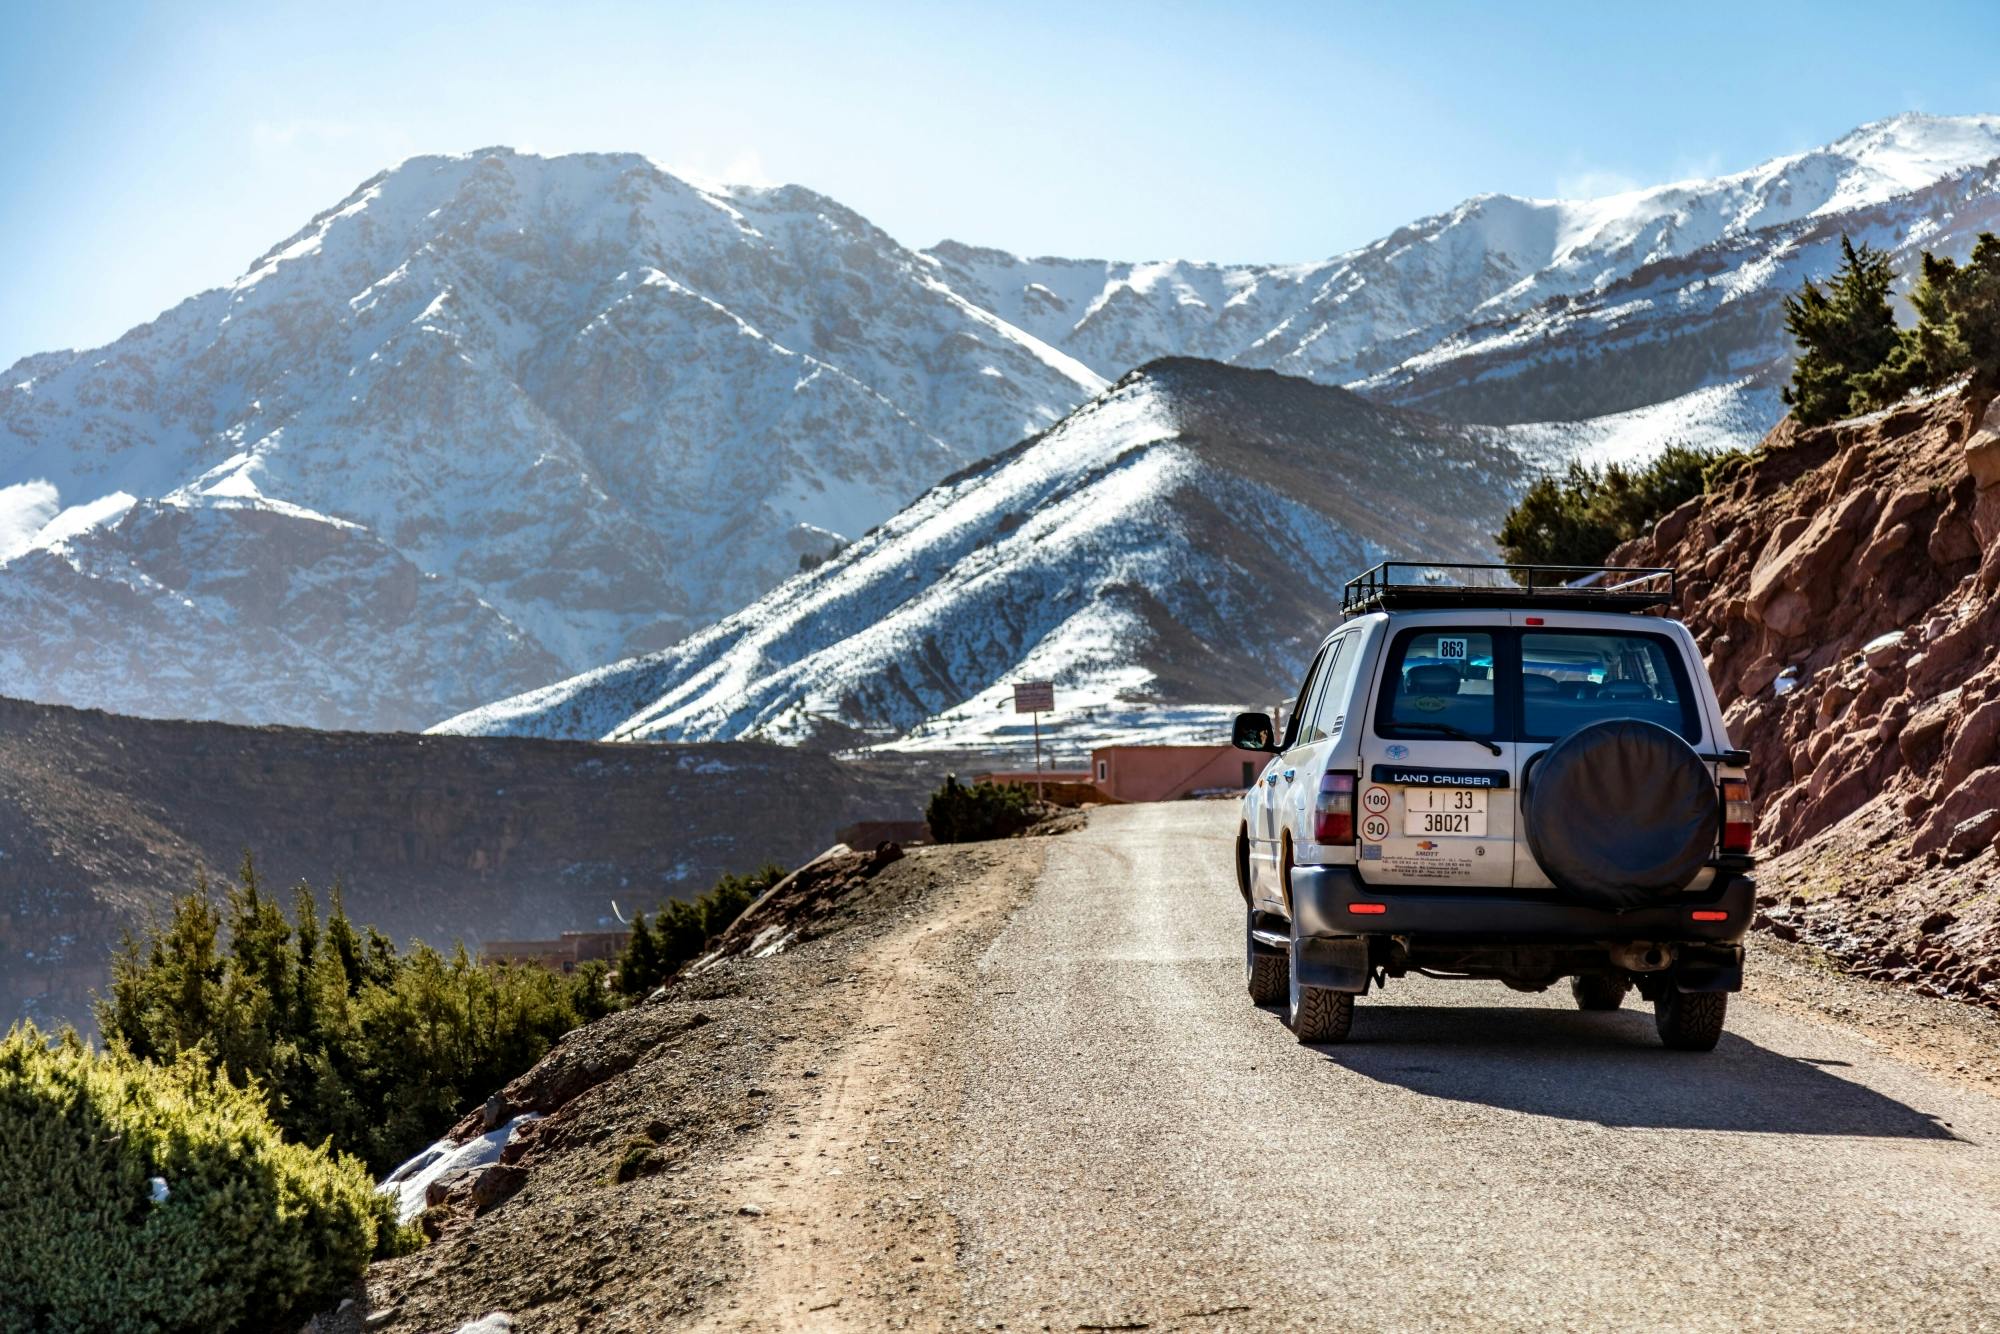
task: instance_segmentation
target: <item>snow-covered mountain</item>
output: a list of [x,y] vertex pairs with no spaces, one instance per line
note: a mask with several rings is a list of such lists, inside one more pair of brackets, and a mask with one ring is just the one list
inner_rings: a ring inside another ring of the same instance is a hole
[[1524,467],[1502,430],[1457,425],[1288,376],[1174,358],[1144,366],[1050,430],[946,482],[833,559],[678,646],[470,712],[439,727],[445,732],[661,740],[760,738],[793,741],[888,732],[921,746],[987,743],[1012,718],[1000,712],[1009,682],[1025,675],[1057,681],[1066,721],[1086,720],[1099,739],[1125,728],[1212,730],[1220,712],[1276,698],[1338,608],[1340,585],[1353,570],[1392,555],[1479,559]]
[[[1546,200],[1487,193],[1323,263],[1272,266],[1031,259],[947,241],[927,253],[953,288],[1109,377],[1157,355],[1186,354],[1273,369],[1482,422],[1572,421],[1637,410],[1724,385],[1747,390],[1754,439],[1778,413],[1776,390],[1790,363],[1777,306],[1805,275],[1827,273],[1842,230],[1899,251],[1910,268],[1919,245],[1962,251],[2000,216],[1994,159],[2000,158],[2000,116],[1948,117],[1906,115],[1866,125],[1829,145],[1719,178],[1681,182],[1589,200]],[[1745,407],[1710,394],[1668,415],[1720,421],[1733,436]]]
[[1104,383],[1090,371],[945,289],[927,264],[847,209],[802,189],[699,189],[632,155],[543,159],[499,149],[457,158],[417,158],[372,180],[259,260],[232,287],[198,295],[102,350],[31,357],[0,377],[0,533],[17,533],[0,571],[0,612],[16,630],[0,653],[0,690],[148,713],[404,728],[622,653],[663,645],[733,609],[893,512],[946,473],[1056,419]]
[[1902,116],[1742,173],[1576,202],[1485,195],[1321,263],[1258,266],[1030,259],[954,243],[910,251],[840,204],[800,188],[697,187],[632,154],[539,158],[502,149],[412,160],[370,181],[257,261],[230,287],[197,295],[102,350],[37,354],[0,373],[0,613],[16,631],[0,644],[0,691],[143,713],[381,727],[418,725],[584,668],[680,641],[881,522],[941,478],[1053,422],[1137,364],[1173,354],[1277,370],[1459,420],[1510,425],[1531,460],[1646,453],[1673,437],[1714,444],[1752,440],[1773,420],[1788,358],[1779,301],[1805,274],[1825,272],[1843,230],[1894,249],[1908,268],[1919,245],[1963,253],[1976,230],[2000,226],[2000,118]]

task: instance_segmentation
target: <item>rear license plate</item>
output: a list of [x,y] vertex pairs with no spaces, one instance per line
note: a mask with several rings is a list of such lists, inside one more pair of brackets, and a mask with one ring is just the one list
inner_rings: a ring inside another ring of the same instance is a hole
[[1469,788],[1420,787],[1405,789],[1406,836],[1457,836],[1484,837],[1487,832],[1487,791]]

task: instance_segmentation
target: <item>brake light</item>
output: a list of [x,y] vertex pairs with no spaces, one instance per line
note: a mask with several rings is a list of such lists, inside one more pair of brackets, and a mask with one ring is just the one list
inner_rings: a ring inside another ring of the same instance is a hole
[[1721,848],[1724,853],[1750,853],[1754,837],[1754,811],[1746,779],[1726,778],[1720,781],[1720,791],[1724,809]]
[[1713,910],[1694,910],[1691,914],[1692,920],[1704,922],[1713,922],[1726,921],[1728,917],[1727,911]]
[[1353,771],[1330,771],[1323,776],[1317,799],[1314,830],[1315,841],[1321,844],[1352,844],[1355,840],[1355,794],[1358,776]]

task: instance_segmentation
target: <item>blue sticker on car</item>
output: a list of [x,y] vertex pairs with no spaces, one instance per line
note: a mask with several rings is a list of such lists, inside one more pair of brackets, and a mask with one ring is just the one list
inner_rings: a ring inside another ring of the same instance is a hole
[[1410,754],[1409,748],[1401,744],[1391,744],[1386,747],[1385,753],[1390,760],[1406,760]]

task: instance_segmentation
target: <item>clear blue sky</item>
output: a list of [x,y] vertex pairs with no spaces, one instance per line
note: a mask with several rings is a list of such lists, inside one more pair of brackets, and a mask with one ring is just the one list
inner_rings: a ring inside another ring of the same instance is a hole
[[1323,257],[1477,192],[1584,193],[1744,167],[1899,111],[2000,112],[2000,4],[1879,4],[1090,4],[669,4],[105,4],[7,0],[0,17],[0,368],[27,351],[100,344],[186,295],[221,282],[379,168],[414,153],[508,144],[540,151],[633,150],[707,177],[799,181],[837,197],[914,246],[949,236],[1034,253],[1281,261]]

